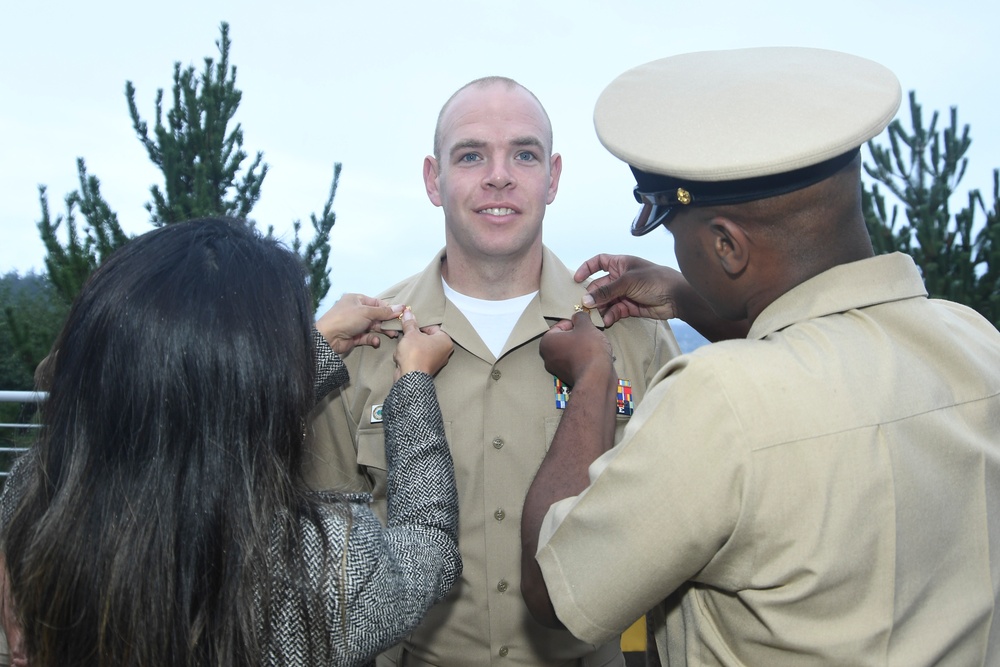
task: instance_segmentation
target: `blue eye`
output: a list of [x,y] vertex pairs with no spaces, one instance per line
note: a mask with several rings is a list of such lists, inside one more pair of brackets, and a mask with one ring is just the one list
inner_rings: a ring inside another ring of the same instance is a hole
[[459,162],[474,162],[480,160],[480,155],[473,153],[463,154],[459,159]]
[[522,161],[531,161],[536,159],[535,155],[529,151],[522,151],[517,154],[515,159]]

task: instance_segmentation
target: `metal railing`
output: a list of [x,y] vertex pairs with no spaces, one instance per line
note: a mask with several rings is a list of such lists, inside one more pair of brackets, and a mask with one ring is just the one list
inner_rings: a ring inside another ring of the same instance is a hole
[[[34,391],[0,391],[0,403],[39,403],[45,400],[47,393]],[[28,430],[41,428],[39,423],[14,422],[12,423],[0,423],[0,429],[21,430]],[[26,447],[0,446],[0,454],[19,454],[26,451]],[[0,468],[0,478],[4,478],[9,474],[6,465]]]

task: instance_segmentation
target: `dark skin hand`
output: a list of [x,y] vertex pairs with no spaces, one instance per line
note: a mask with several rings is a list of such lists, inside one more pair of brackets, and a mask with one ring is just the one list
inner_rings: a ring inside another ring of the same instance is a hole
[[588,284],[588,293],[583,300],[583,305],[589,308],[597,307],[601,311],[606,327],[625,317],[642,317],[663,320],[677,318],[686,322],[711,342],[735,338],[745,338],[749,328],[748,320],[730,321],[719,318],[708,303],[697,293],[680,272],[635,256],[600,254],[584,262],[574,275],[576,282],[582,282],[595,273],[605,270],[606,274]]
[[540,568],[535,558],[541,524],[551,504],[581,492],[589,485],[588,468],[593,461],[613,446],[616,419],[615,396],[617,382],[612,360],[612,349],[605,335],[591,323],[589,315],[582,312],[554,325],[541,339],[540,350],[546,369],[572,387],[570,398],[550,447],[526,496],[522,516],[522,567],[521,590],[526,604],[536,620],[549,627],[563,627],[556,615]]

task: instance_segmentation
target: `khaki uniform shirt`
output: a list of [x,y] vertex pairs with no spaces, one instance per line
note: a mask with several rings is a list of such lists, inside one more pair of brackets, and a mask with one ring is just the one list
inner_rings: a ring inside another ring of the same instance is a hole
[[[530,301],[497,360],[458,309],[443,297],[439,255],[425,271],[380,295],[391,302],[409,305],[421,326],[440,324],[456,343],[454,353],[435,381],[455,466],[459,497],[459,544],[465,567],[461,578],[445,601],[436,605],[405,644],[406,665],[590,665],[623,664],[617,636],[609,635],[594,643],[581,642],[565,631],[545,628],[533,620],[520,595],[520,521],[524,496],[542,460],[561,417],[553,375],[546,372],[539,351],[539,338],[558,320],[571,317],[585,290],[551,251],[544,251],[539,295]],[[384,432],[377,413],[393,381],[393,340],[383,339],[380,349],[359,347],[346,356],[351,383],[329,396],[313,419],[313,460],[306,465],[307,480],[313,487],[372,491],[380,507],[385,497]],[[632,401],[643,399],[648,382],[666,361],[680,353],[674,337],[664,324],[630,318],[608,328],[619,378],[630,381]],[[631,417],[619,416],[619,433]],[[592,321],[602,327],[597,311],[592,312]],[[644,614],[640,608],[631,621]]]
[[1000,624],[994,618],[1000,583],[1000,333],[977,313],[954,303],[927,299],[919,273],[908,256],[895,253],[836,267],[798,286],[775,301],[756,320],[746,340],[718,343],[672,361],[661,373],[618,446],[593,463],[588,490],[551,506],[543,524],[538,558],[559,618],[579,637],[598,642],[626,626],[638,614],[655,606],[657,647],[664,665],[962,665],[1000,665]]

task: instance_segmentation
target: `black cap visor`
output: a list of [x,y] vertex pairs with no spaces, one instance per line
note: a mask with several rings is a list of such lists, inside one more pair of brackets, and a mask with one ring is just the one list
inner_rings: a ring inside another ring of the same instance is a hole
[[633,193],[637,201],[643,205],[634,219],[631,228],[631,235],[636,236],[643,236],[662,224],[665,225],[673,216],[680,205],[673,203],[657,203],[663,201],[657,193],[649,194],[639,192],[637,187]]
[[772,175],[736,180],[712,182],[686,180],[643,171],[630,165],[637,182],[634,192],[635,199],[644,206],[632,223],[631,232],[635,237],[645,235],[660,225],[668,222],[681,206],[708,206],[738,204],[777,196],[798,190],[819,182],[831,176],[854,160],[860,154],[858,148],[820,163],[792,171]]

